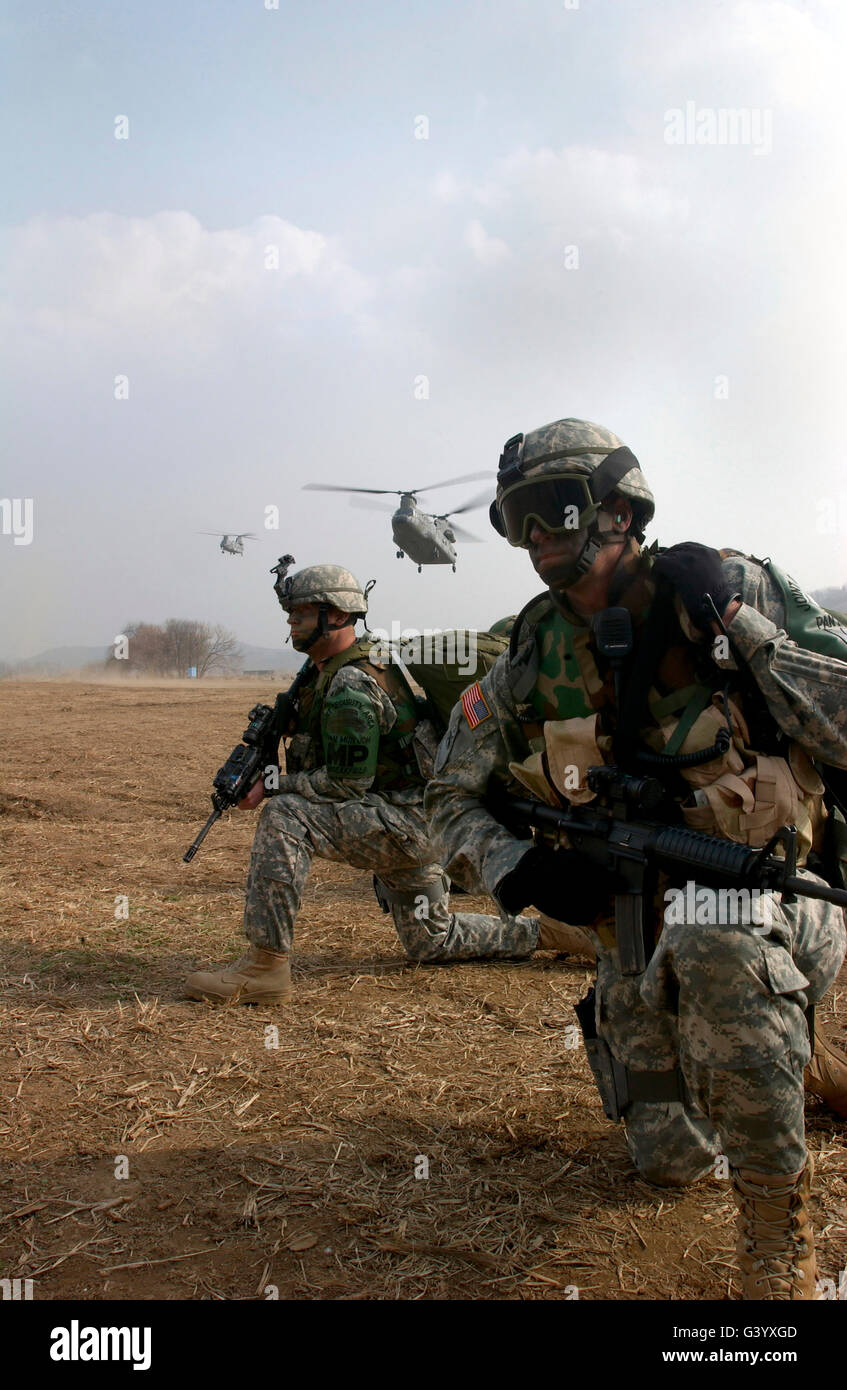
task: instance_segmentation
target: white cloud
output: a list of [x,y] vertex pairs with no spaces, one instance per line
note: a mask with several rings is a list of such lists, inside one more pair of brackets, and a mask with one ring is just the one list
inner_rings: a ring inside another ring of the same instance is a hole
[[9,291],[4,312],[7,332],[19,332],[26,338],[104,341],[117,334],[172,339],[175,334],[200,341],[244,312],[279,322],[280,299],[290,301],[299,294],[299,306],[324,301],[340,313],[354,313],[365,306],[371,292],[366,278],[352,268],[329,237],[268,215],[244,227],[210,231],[188,212],[161,212],[146,218],[97,213],[84,218],[34,219],[5,235]]
[[662,79],[672,82],[683,96],[704,104],[755,105],[770,101],[806,114],[842,101],[845,11],[841,3],[792,4],[784,0],[738,0],[716,11],[715,7],[684,5],[675,10],[660,9],[646,14],[634,58],[636,68],[648,81]]
[[452,172],[445,170],[440,172],[432,182],[431,189],[434,197],[439,201],[445,203],[452,203],[458,200],[465,191],[464,187]]
[[465,230],[465,242],[478,262],[485,267],[493,267],[508,259],[510,252],[506,243],[500,239],[490,236],[478,219],[473,219],[467,226]]
[[[835,36],[817,25],[813,14],[780,0],[742,0],[732,10],[728,45],[756,67],[767,73],[776,100],[789,106],[803,109],[840,94],[843,81],[843,54],[833,42]],[[842,17],[834,10],[829,13],[837,25]]]
[[540,222],[553,215],[574,226],[592,223],[609,227],[623,223],[642,229],[652,227],[669,236],[675,236],[687,220],[689,211],[688,199],[673,191],[668,183],[659,177],[644,158],[596,148],[569,146],[558,152],[546,147],[536,150],[521,149],[502,161],[498,176],[509,188],[509,200],[527,221]]

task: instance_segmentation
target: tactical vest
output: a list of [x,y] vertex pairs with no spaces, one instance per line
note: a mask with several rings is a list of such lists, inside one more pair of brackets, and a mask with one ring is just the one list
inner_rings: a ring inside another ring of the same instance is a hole
[[[554,804],[584,804],[595,799],[585,781],[589,766],[612,760],[610,735],[598,723],[598,712],[609,703],[608,679],[601,675],[589,644],[590,630],[570,624],[551,604],[548,611],[541,610],[535,630],[539,672],[528,703],[537,720],[524,724],[533,752],[523,763],[511,763],[510,773],[535,795]],[[680,773],[689,788],[688,796],[679,795],[681,817],[690,827],[755,847],[763,847],[781,824],[795,824],[799,830],[798,863],[803,864],[811,848],[820,849],[825,818],[824,786],[814,766],[798,744],[784,742],[777,755],[758,751],[745,721],[740,691],[730,699],[732,742],[726,755]],[[651,688],[647,701],[651,722],[641,730],[642,746],[667,755],[686,754],[713,747],[718,730],[726,724],[720,691],[727,677],[718,670],[711,684],[685,678],[685,663],[677,659],[678,685],[663,695]],[[814,625],[819,642],[838,640],[827,624]],[[805,633],[797,635],[801,645],[812,646]]]
[[315,679],[304,688],[299,700],[297,729],[286,750],[286,768],[290,771],[311,771],[325,764],[322,724],[324,706],[331,681],[343,666],[354,664],[371,676],[395,707],[397,718],[391,730],[380,737],[376,778],[372,788],[377,791],[399,790],[422,782],[412,744],[413,734],[418,721],[418,705],[397,667],[376,665],[370,659],[374,639],[365,636],[325,663]]

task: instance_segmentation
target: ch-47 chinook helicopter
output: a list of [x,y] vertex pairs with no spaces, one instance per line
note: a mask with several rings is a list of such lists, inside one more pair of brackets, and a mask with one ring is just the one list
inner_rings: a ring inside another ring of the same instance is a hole
[[[425,487],[407,490],[345,487],[340,485],[306,484],[303,489],[377,495],[398,495],[400,501],[391,518],[392,534],[397,547],[396,556],[401,559],[407,556],[416,564],[420,573],[424,565],[450,564],[455,573],[457,556],[455,547],[458,540],[475,542],[480,539],[451,521],[451,517],[490,503],[491,495],[489,490],[450,512],[442,514],[425,513],[418,508],[416,500],[419,493],[443,487],[492,477],[490,473],[478,472]],[[379,505],[361,502],[357,504],[377,510],[390,510]]]
[[226,553],[234,555],[244,555],[243,543],[244,539],[257,539],[253,533],[225,534],[218,532],[199,532],[196,534],[214,535],[219,538],[221,554]]

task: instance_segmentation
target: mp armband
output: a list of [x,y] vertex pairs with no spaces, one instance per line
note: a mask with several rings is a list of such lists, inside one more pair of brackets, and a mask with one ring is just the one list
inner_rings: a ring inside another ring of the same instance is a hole
[[342,779],[353,777],[373,779],[377,771],[380,731],[372,702],[364,692],[348,688],[327,702],[323,722],[323,731],[326,771],[330,777]]

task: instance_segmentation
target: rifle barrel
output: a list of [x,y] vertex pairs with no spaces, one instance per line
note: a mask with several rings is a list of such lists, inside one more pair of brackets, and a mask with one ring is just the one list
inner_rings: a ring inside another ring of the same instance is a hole
[[216,807],[186,853],[183,857],[183,862],[191,862],[212,826],[221,815],[221,811]]
[[[817,883],[798,876],[780,878],[778,861],[769,859],[759,865],[759,852],[747,846],[683,826],[673,826],[661,831],[648,852],[656,853],[657,863],[689,868],[694,878],[700,869],[732,882],[756,886],[756,869],[761,867],[773,882],[773,891],[830,902],[847,910],[847,890]],[[608,833],[608,823],[600,819],[595,823],[560,809],[526,799],[512,799],[512,809],[529,824],[542,829],[556,829],[602,841]],[[626,855],[628,847],[611,840],[612,848]]]
[[831,902],[847,909],[847,890],[840,889],[821,884],[817,884],[799,877],[790,877],[779,884],[777,891],[796,894],[815,899]]

